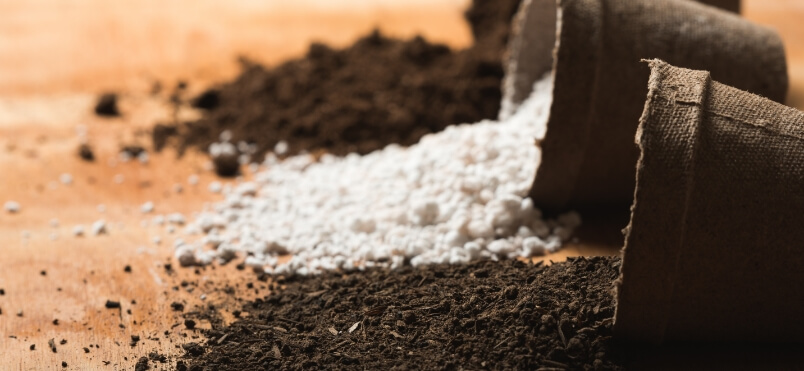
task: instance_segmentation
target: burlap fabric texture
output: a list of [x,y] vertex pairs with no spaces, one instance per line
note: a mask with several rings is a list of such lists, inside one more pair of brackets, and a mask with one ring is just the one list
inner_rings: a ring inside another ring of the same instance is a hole
[[617,307],[614,327],[617,335],[628,339],[658,343],[666,341],[800,341],[804,325],[804,258],[801,252],[804,240],[804,113],[769,100],[713,81],[709,72],[678,68],[654,59],[650,64],[649,90],[636,137],[641,154],[638,164],[631,221],[627,231],[621,276],[617,286]]
[[737,13],[739,13],[741,9],[741,0],[698,0],[701,2],[709,5],[718,7],[727,10]]
[[639,61],[644,58],[660,58],[676,65],[711,71],[713,78],[724,83],[780,102],[784,100],[788,85],[784,50],[781,40],[774,31],[751,23],[729,12],[688,0],[525,0],[514,21],[503,88],[503,106],[501,117],[509,116],[532,90],[532,84],[546,73],[554,74],[553,100],[546,136],[541,143],[542,159],[531,193],[537,206],[548,211],[572,208],[580,209],[617,204],[625,210],[632,200],[638,151],[633,140],[646,93],[647,67]]

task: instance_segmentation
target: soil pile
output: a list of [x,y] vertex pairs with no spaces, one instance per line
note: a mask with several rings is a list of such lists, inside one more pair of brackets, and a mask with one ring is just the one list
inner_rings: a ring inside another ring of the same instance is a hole
[[500,58],[506,50],[511,29],[511,21],[520,6],[521,0],[473,0],[471,5],[466,11],[464,15],[470,26],[475,43],[473,49],[479,49],[495,55]]
[[185,124],[177,130],[154,130],[153,135],[155,148],[161,148],[168,136],[178,135],[180,151],[193,146],[205,152],[211,143],[218,141],[221,132],[229,129],[233,142],[244,141],[258,145],[257,158],[283,141],[289,145],[284,154],[291,155],[304,151],[325,150],[338,156],[354,152],[364,154],[394,143],[410,146],[426,134],[439,131],[452,124],[471,123],[497,117],[501,98],[502,60],[511,19],[520,0],[493,1],[475,0],[466,14],[476,40],[475,46],[465,50],[453,51],[443,45],[431,43],[420,37],[405,41],[386,38],[376,30],[344,50],[334,50],[323,44],[313,43],[305,57],[290,61],[271,69],[243,60],[243,73],[233,81],[213,88],[192,101],[193,106],[207,110],[203,119]]
[[187,348],[188,369],[238,370],[251,368],[288,369],[344,368],[351,369],[441,369],[474,368],[536,369],[540,367],[567,369],[620,369],[619,356],[612,349],[611,326],[614,307],[610,290],[619,270],[620,258],[598,258],[572,260],[547,267],[514,261],[495,262],[485,261],[460,266],[438,265],[422,269],[376,270],[344,275],[332,274],[283,282],[285,289],[246,305],[240,319],[227,327],[216,325],[204,332],[206,345]]

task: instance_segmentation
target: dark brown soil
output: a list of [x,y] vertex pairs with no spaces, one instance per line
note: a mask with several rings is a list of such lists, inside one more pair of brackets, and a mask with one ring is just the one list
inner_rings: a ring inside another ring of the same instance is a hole
[[288,155],[304,151],[325,150],[338,156],[354,152],[364,154],[394,143],[405,145],[414,144],[425,134],[439,131],[452,124],[469,123],[497,117],[501,97],[502,57],[512,16],[520,0],[475,0],[466,14],[477,42],[467,50],[453,51],[443,45],[433,44],[420,37],[405,41],[386,38],[376,30],[344,50],[334,50],[325,45],[314,43],[303,58],[292,60],[271,69],[243,60],[243,73],[233,81],[213,88],[193,100],[190,105],[207,110],[202,119],[177,126],[163,125],[153,132],[154,148],[161,149],[167,142],[167,138],[177,135],[180,151],[192,146],[205,152],[211,143],[217,141],[222,130],[230,130],[233,140],[258,144],[258,157],[274,148],[279,141],[288,142]]
[[113,93],[104,93],[99,96],[96,104],[94,108],[94,112],[99,116],[113,117],[121,115],[120,114],[117,104],[117,95]]
[[465,17],[469,23],[475,42],[476,46],[496,55],[503,55],[508,42],[509,35],[511,30],[511,20],[520,6],[521,0],[473,0],[471,6],[465,11]]
[[498,262],[478,262],[464,266],[435,266],[421,269],[407,268],[395,271],[379,270],[346,274],[329,274],[318,277],[293,279],[284,282],[285,288],[243,307],[240,319],[226,327],[214,320],[212,330],[205,330],[206,343],[185,347],[188,370],[301,369],[503,369],[620,369],[621,363],[611,340],[613,301],[610,290],[619,270],[619,258],[591,258],[573,260],[547,267],[514,261]]
[[88,144],[81,144],[79,147],[78,152],[78,156],[83,160],[87,162],[93,162],[95,159],[94,151],[92,149]]

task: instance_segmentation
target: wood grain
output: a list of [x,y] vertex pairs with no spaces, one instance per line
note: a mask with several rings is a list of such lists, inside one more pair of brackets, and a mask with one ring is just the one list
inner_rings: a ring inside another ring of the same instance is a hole
[[[268,64],[303,53],[310,39],[344,45],[377,24],[396,37],[420,33],[458,48],[469,43],[469,33],[459,14],[467,0],[376,1],[350,0],[339,6],[324,0],[289,2],[230,1],[224,6],[210,0],[145,1],[124,3],[93,0],[69,2],[37,0],[0,2],[0,179],[0,203],[13,199],[23,204],[21,212],[13,216],[0,211],[0,287],[7,293],[0,297],[0,370],[58,369],[64,360],[70,369],[132,369],[137,357],[154,348],[166,354],[177,354],[176,344],[191,340],[194,332],[172,326],[178,319],[168,306],[174,300],[187,301],[189,309],[206,303],[199,298],[205,293],[210,301],[224,300],[214,291],[226,282],[242,286],[254,276],[228,266],[198,271],[183,269],[167,276],[162,263],[170,261],[172,242],[180,233],[170,234],[164,226],[140,225],[153,216],[140,214],[139,205],[154,200],[157,214],[179,212],[188,215],[219,197],[205,190],[212,177],[204,168],[205,159],[191,154],[177,161],[172,151],[153,156],[147,166],[136,162],[110,164],[120,142],[150,142],[136,131],[171,117],[163,98],[147,94],[155,79],[171,84],[180,79],[190,80],[192,91],[238,73],[234,57],[241,54]],[[804,3],[794,0],[751,0],[744,5],[746,17],[777,28],[787,44],[791,82],[790,104],[804,109]],[[107,120],[95,117],[90,111],[96,92],[108,89],[121,90],[124,118]],[[557,261],[571,255],[615,254],[620,247],[606,239],[586,239],[549,258]],[[74,155],[78,142],[76,127],[85,126],[98,158],[94,164],[82,162]],[[100,218],[109,223],[109,235],[76,237],[70,233],[74,225],[88,226]],[[217,283],[202,286],[189,293],[184,289],[172,290],[182,279],[205,280]],[[68,340],[53,354],[46,345],[49,338]],[[122,311],[103,308],[106,299],[122,301]],[[75,182],[69,186],[57,182],[61,173],[72,173]],[[188,185],[187,177],[197,173],[202,179],[198,186]],[[143,340],[131,348],[129,335],[140,335]],[[182,183],[184,191],[178,195],[171,188]],[[48,224],[52,218],[60,220],[57,229]],[[121,185],[112,181],[116,175],[124,176]],[[163,237],[160,245],[152,243],[153,236]],[[87,354],[81,348],[99,344]],[[97,211],[98,204],[106,205],[105,213]],[[132,266],[132,273],[123,272],[124,265]]]

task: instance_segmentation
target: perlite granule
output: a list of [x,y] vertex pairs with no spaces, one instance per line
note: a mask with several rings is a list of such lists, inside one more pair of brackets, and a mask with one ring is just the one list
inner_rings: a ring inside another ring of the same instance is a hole
[[[552,78],[547,76],[535,84],[533,94],[512,117],[501,122],[485,121],[474,124],[448,127],[445,131],[423,137],[419,143],[408,148],[392,145],[364,156],[352,154],[342,158],[324,154],[317,161],[311,156],[294,156],[280,162],[273,153],[267,156],[265,169],[255,175],[255,182],[241,183],[224,191],[225,199],[199,215],[188,227],[188,232],[206,234],[200,240],[187,243],[180,241],[176,245],[176,256],[183,265],[210,263],[213,259],[228,260],[245,255],[247,265],[276,274],[306,274],[335,269],[359,269],[375,266],[399,267],[404,264],[466,263],[472,260],[529,257],[557,250],[580,224],[580,217],[575,213],[564,214],[555,220],[545,220],[527,196],[541,155],[534,141],[543,137],[551,100]],[[293,257],[287,262],[278,265],[278,257],[287,253]]]
[[105,220],[101,219],[102,220],[98,220],[91,225],[91,231],[93,236],[96,236],[108,233]]
[[74,236],[79,237],[83,236],[84,234],[84,227],[81,225],[77,225],[73,227],[72,232]]
[[8,201],[6,202],[5,202],[3,207],[6,212],[11,213],[16,213],[20,211],[21,207],[21,206],[18,202],[14,201]]
[[147,201],[140,206],[140,209],[141,213],[152,213],[155,207],[154,203],[151,201]]
[[62,184],[67,185],[71,185],[73,182],[73,178],[71,174],[67,173],[64,173],[60,175],[59,180]]

